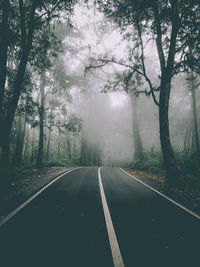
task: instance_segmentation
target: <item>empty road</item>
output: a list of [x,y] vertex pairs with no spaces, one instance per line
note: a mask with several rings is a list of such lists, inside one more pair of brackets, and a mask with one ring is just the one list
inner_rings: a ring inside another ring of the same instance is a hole
[[100,168],[94,167],[85,167],[76,169],[64,175],[52,184],[31,201],[4,224],[0,228],[0,266],[5,267],[9,266],[26,267],[33,266],[38,267],[42,266],[92,267],[177,267],[187,266],[191,267],[200,266],[200,220],[180,208],[125,173],[119,168],[104,167]]

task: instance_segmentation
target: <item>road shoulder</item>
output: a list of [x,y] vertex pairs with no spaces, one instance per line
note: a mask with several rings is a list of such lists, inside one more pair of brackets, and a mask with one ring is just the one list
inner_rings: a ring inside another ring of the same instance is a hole
[[46,168],[46,169],[39,172],[37,171],[33,171],[33,173],[27,177],[23,179],[19,179],[19,181],[11,184],[10,186],[5,189],[0,191],[0,220],[1,220],[8,215],[11,211],[15,209],[30,197],[47,184],[63,173],[73,168],[71,167],[53,167],[49,168]]
[[195,190],[192,190],[192,188],[184,188],[184,186],[177,188],[178,187],[167,186],[163,177],[149,172],[144,171],[140,171],[126,168],[122,169],[125,171],[129,174],[135,177],[144,183],[170,198],[196,213],[200,216],[200,191],[198,191],[195,187]]

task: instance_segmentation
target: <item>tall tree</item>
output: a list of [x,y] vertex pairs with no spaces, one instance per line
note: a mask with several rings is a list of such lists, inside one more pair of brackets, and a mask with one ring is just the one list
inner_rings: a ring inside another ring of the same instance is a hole
[[22,162],[22,154],[24,143],[25,132],[26,126],[26,121],[24,118],[24,123],[22,117],[23,116],[18,116],[17,122],[16,125],[16,145],[14,154],[13,159],[13,165],[16,166],[20,165]]
[[140,160],[138,161],[144,160],[144,157],[142,144],[141,137],[139,129],[138,116],[137,102],[137,98],[135,94],[131,93],[133,94],[130,94],[131,104],[132,108],[133,120],[133,137],[134,145],[134,160]]
[[[55,1],[50,0],[46,1],[39,0],[29,1],[22,1],[24,0],[15,1],[3,0],[0,5],[2,15],[2,19],[0,23],[0,68],[0,129],[1,127],[0,139],[2,150],[2,157],[1,162],[3,167],[9,165],[10,136],[12,125],[17,107],[21,92],[21,89],[24,78],[26,67],[30,59],[30,55],[36,53],[33,45],[36,29],[39,30],[48,26],[51,20],[61,16],[61,10],[65,12],[68,16],[72,13],[75,0],[63,1],[59,0]],[[5,95],[7,90],[7,86],[6,82],[8,69],[8,52],[12,47],[15,47],[15,53],[16,63],[15,67],[16,71],[12,88],[10,88],[10,96],[9,101],[5,104]]]
[[199,134],[197,113],[196,98],[196,90],[198,86],[197,84],[197,80],[193,71],[191,69],[189,73],[188,72],[187,82],[188,80],[189,89],[191,93],[191,103],[192,113],[193,135],[193,142],[194,146],[193,148],[195,155],[199,161],[200,155],[200,151]]
[[[108,16],[118,22],[123,32],[129,30],[130,39],[133,43],[132,49],[138,51],[138,47],[141,53],[134,59],[135,63],[132,70],[142,76],[148,85],[154,101],[159,108],[160,141],[167,174],[167,180],[170,182],[175,182],[179,176],[179,170],[171,144],[169,126],[169,104],[171,88],[171,83],[173,75],[183,70],[188,62],[187,58],[189,45],[193,42],[193,47],[197,50],[200,44],[197,32],[200,24],[198,1],[181,0],[171,0],[167,1],[161,0],[152,0],[148,1],[140,0],[127,1],[122,0],[118,1],[107,1],[99,2],[100,9]],[[159,78],[159,86],[154,86],[148,74],[146,63],[146,48],[145,41],[155,40],[160,69],[158,74]],[[155,90],[159,92],[159,100],[156,99]],[[194,32],[194,35],[190,37],[188,32]]]
[[39,144],[38,151],[37,166],[39,169],[42,165],[43,153],[44,135],[44,125],[45,107],[45,88],[46,82],[45,71],[41,73],[41,77],[40,92],[40,99],[39,116]]
[[[133,141],[134,149],[133,147],[134,153],[134,160],[139,161],[137,160],[141,161],[144,160],[144,156],[143,149],[142,141],[140,133],[139,121],[138,114],[138,110],[139,94],[144,92],[139,90],[139,83],[140,79],[134,75],[134,72],[131,72],[129,67],[127,72],[127,70],[122,73],[116,73],[115,76],[114,80],[111,80],[106,83],[104,87],[103,92],[111,92],[118,91],[125,92],[130,98],[131,105],[132,111],[132,115]],[[107,62],[107,59],[103,61]],[[117,63],[116,61],[113,62]],[[108,62],[110,62],[109,59]]]

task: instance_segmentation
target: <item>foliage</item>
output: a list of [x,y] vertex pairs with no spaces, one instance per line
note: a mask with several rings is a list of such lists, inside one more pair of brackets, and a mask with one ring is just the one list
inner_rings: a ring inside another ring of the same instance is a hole
[[69,122],[65,125],[67,126],[65,126],[67,130],[73,133],[73,135],[78,135],[80,132],[82,128],[82,119],[81,119],[74,114],[72,114],[69,119]]
[[142,171],[147,171],[158,174],[162,175],[165,174],[164,168],[164,164],[161,152],[154,151],[144,152],[144,160],[140,161],[135,161],[131,164],[131,168],[135,169],[144,170]]
[[[157,0],[151,0],[147,1],[143,0],[132,0],[108,1],[98,1],[99,9],[105,13],[108,17],[113,19],[118,23],[122,30],[126,33],[125,37],[134,41],[138,41],[137,36],[133,34],[133,25],[135,29],[135,33],[138,30],[146,34],[149,41],[152,37],[156,41],[156,34],[158,30],[162,38],[162,42],[164,50],[164,56],[168,56],[168,50],[170,42],[170,29],[174,14],[172,13],[173,5],[177,7],[177,16],[175,19],[177,20],[178,34],[176,46],[176,51],[180,56],[181,60],[176,62],[175,70],[180,70],[187,66],[194,67],[195,70],[199,67],[199,63],[197,60],[200,50],[199,33],[200,19],[199,15],[200,9],[198,0],[171,1]],[[136,48],[140,45],[137,43],[135,47]]]

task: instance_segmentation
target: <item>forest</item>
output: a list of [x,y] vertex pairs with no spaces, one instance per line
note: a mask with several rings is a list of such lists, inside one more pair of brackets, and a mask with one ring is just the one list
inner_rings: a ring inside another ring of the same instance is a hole
[[183,179],[194,181],[195,185],[199,184],[200,172],[200,59],[200,6],[198,0],[84,0],[32,0],[0,0],[0,163],[1,183],[5,183],[9,176],[13,177],[26,171],[51,166],[115,166],[143,170],[162,175],[167,183],[172,184],[181,183]]

